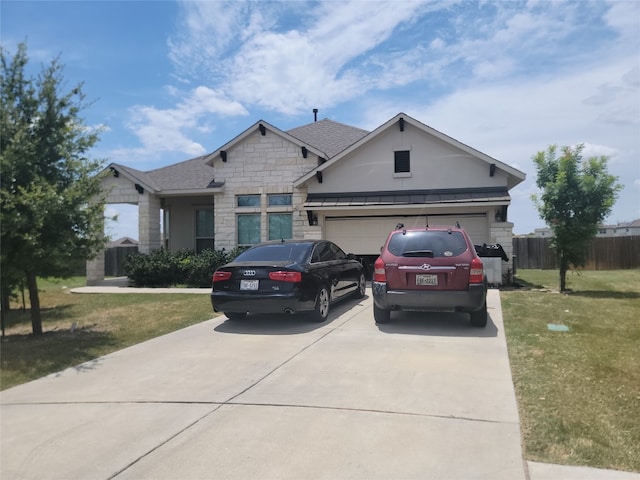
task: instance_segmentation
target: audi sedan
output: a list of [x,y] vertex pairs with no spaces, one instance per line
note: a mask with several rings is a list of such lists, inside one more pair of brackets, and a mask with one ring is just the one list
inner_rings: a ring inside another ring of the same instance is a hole
[[332,304],[350,295],[361,297],[365,296],[366,281],[363,265],[351,254],[347,254],[334,243],[323,240],[282,240],[259,244],[248,249],[231,262],[217,269],[213,275],[211,300],[214,311],[223,313],[231,320],[244,318],[248,313],[262,314],[310,312],[313,320],[323,322],[327,317]]

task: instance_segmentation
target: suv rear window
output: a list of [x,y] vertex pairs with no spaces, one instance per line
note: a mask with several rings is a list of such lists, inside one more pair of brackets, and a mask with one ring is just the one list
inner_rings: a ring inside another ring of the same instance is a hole
[[435,231],[417,231],[397,232],[391,238],[387,247],[389,252],[396,256],[413,257],[449,257],[461,255],[467,250],[467,244],[465,239],[461,232]]

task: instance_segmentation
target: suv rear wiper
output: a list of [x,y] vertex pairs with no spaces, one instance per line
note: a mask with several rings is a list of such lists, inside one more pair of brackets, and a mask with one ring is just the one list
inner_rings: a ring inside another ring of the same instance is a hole
[[422,256],[433,257],[434,255],[432,250],[410,250],[412,251],[407,251],[403,252],[403,256],[408,257],[418,256]]

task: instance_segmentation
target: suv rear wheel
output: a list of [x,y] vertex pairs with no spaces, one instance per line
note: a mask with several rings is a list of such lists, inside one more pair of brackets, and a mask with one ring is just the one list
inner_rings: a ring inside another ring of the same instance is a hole
[[485,302],[480,310],[470,312],[470,321],[472,326],[477,327],[485,327],[487,324],[487,306]]
[[373,310],[374,308],[374,318],[376,323],[382,324],[387,323],[390,321],[390,317],[391,311],[377,307],[374,302]]

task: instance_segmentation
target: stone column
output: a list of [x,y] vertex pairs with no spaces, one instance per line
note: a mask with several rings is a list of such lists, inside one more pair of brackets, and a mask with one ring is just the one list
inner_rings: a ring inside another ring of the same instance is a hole
[[86,263],[86,284],[89,286],[96,285],[100,285],[104,281],[105,273],[105,254],[104,250],[101,250],[94,259],[88,260]]
[[139,197],[138,227],[139,235],[139,244],[138,249],[140,253],[148,253],[161,247],[161,228],[160,213],[161,205],[160,198],[145,191]]

